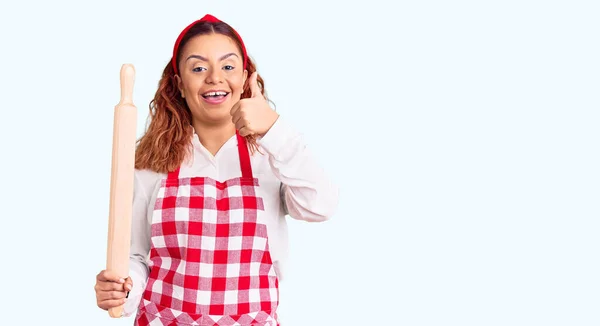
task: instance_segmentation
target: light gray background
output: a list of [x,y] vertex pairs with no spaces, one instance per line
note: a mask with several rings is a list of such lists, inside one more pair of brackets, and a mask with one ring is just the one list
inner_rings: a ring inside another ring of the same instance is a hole
[[139,111],[140,135],[146,120],[147,109],[179,31],[208,12],[232,24],[243,36],[279,112],[305,134],[306,141],[341,189],[339,210],[332,220],[321,225],[291,221],[291,273],[282,287],[281,313],[284,326],[307,325],[512,325],[599,325],[600,286],[599,241],[600,156],[598,152],[600,88],[599,5],[593,1],[359,1],[277,2],[133,1],[123,2],[14,1],[0,5],[2,115],[0,121],[2,168],[0,247],[2,251],[0,309],[4,324],[79,325],[132,325],[133,319],[113,320],[96,306],[93,288],[95,275],[105,264],[113,109],[119,99],[119,68],[124,63],[133,63],[137,70],[134,99]]

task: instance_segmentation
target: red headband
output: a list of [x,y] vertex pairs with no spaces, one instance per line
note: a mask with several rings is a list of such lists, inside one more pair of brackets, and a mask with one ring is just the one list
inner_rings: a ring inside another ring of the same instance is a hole
[[[179,74],[176,59],[177,53],[182,39],[189,30],[191,28],[198,23],[203,22],[217,23],[221,21],[212,15],[208,14],[203,17],[187,26],[179,35],[174,46],[173,52],[172,63],[175,73],[175,74]],[[242,49],[243,61],[244,61],[243,66],[246,70],[247,62],[247,54],[245,46],[243,41],[239,34],[232,28],[233,31],[236,35],[241,44]]]

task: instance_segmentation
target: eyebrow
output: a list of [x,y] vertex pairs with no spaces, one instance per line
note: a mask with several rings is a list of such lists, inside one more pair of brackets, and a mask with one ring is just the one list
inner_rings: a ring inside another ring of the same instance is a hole
[[[201,60],[207,62],[208,60],[208,59],[200,55],[190,55],[186,60],[186,61],[193,58]],[[233,53],[229,53],[220,57],[219,60],[222,61],[232,56],[234,56],[238,57],[237,54]]]

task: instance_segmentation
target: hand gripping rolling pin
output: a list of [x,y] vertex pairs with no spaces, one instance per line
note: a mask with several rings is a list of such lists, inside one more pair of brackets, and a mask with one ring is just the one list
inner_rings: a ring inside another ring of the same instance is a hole
[[[129,271],[129,259],[131,231],[131,220],[133,201],[134,169],[137,116],[137,109],[133,104],[132,98],[135,70],[132,64],[124,64],[121,69],[120,74],[121,97],[119,102],[114,109],[113,141],[112,150],[112,160],[110,190],[109,216],[106,270],[114,272],[122,278],[127,278]],[[123,306],[108,309],[110,316],[114,318],[122,317]]]

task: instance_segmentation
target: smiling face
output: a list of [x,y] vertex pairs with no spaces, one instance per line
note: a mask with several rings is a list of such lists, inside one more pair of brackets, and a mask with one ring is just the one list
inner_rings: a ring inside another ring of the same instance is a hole
[[212,33],[214,34],[200,35],[192,38],[187,42],[182,50],[179,65],[180,74],[177,78],[179,90],[186,101],[191,111],[193,119],[204,124],[213,124],[231,121],[230,110],[240,99],[247,76],[247,71],[243,69],[243,62],[242,55],[234,40],[222,34]]

